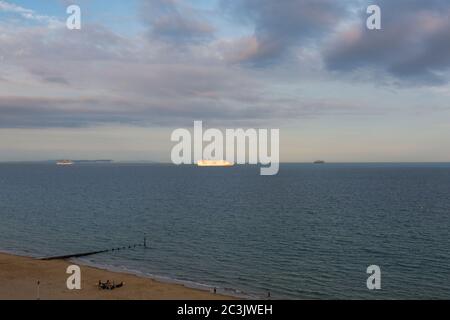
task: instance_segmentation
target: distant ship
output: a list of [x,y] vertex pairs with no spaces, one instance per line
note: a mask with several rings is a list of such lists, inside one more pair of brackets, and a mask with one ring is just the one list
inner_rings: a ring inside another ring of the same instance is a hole
[[318,160],[314,161],[314,164],[325,164],[325,161],[321,160]]
[[196,163],[200,167],[230,167],[234,165],[233,163],[223,160],[200,160]]
[[60,160],[59,162],[58,160],[56,164],[60,166],[69,166],[74,164],[74,162],[70,160]]

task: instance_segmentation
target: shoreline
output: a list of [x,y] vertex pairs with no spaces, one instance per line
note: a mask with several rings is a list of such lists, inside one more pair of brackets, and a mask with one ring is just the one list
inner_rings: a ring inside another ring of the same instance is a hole
[[[47,261],[0,252],[0,300],[38,300],[38,288],[37,284],[39,280],[39,299],[44,300],[221,300],[238,299],[235,297],[218,294],[199,289],[191,288],[181,284],[163,282],[150,278],[128,273],[111,271],[65,260],[55,260]],[[73,264],[78,265],[81,269],[81,290],[69,290],[66,286],[67,279],[70,275],[66,273],[67,267]],[[124,282],[124,287],[113,290],[100,290],[97,285],[99,280],[105,282],[109,280],[117,283]]]

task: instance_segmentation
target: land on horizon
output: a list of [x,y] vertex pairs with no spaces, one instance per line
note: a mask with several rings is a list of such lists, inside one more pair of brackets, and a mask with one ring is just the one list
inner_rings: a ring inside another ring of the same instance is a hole
[[[314,164],[318,165],[335,164],[450,164],[450,161],[358,161],[354,162],[350,161],[328,161],[319,164],[312,160],[311,162],[303,161],[281,161],[280,164]],[[166,161],[140,160],[114,160],[110,159],[104,160],[100,159],[98,160],[71,160],[75,163],[97,163],[126,164],[126,163],[133,164],[159,164],[172,165],[173,163]],[[0,163],[24,163],[22,164],[31,163],[55,163],[61,159],[56,160],[22,160],[0,161]]]

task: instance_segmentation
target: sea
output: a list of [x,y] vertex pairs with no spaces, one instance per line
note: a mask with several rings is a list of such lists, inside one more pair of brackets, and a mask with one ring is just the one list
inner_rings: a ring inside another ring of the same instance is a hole
[[[163,164],[89,163],[61,166],[50,163],[0,163],[0,251],[38,258],[125,247],[125,249],[75,259],[76,263],[135,274],[206,290],[217,288],[218,292],[248,298],[263,299],[269,296],[273,299],[450,299],[450,164],[441,163],[301,164],[282,164],[277,176],[261,176],[259,166],[237,166],[230,168],[204,168]],[[377,265],[381,271],[381,290],[369,290],[367,267]],[[147,247],[133,245],[143,243],[145,237]]]

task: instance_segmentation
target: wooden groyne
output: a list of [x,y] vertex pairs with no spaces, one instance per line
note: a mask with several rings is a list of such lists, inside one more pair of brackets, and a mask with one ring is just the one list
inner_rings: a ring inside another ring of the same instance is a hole
[[62,260],[66,259],[84,257],[103,253],[112,252],[130,249],[141,247],[147,248],[146,241],[144,237],[144,242],[140,244],[135,244],[127,246],[114,248],[105,250],[93,251],[80,253],[57,256],[47,257],[40,259],[43,260]]

